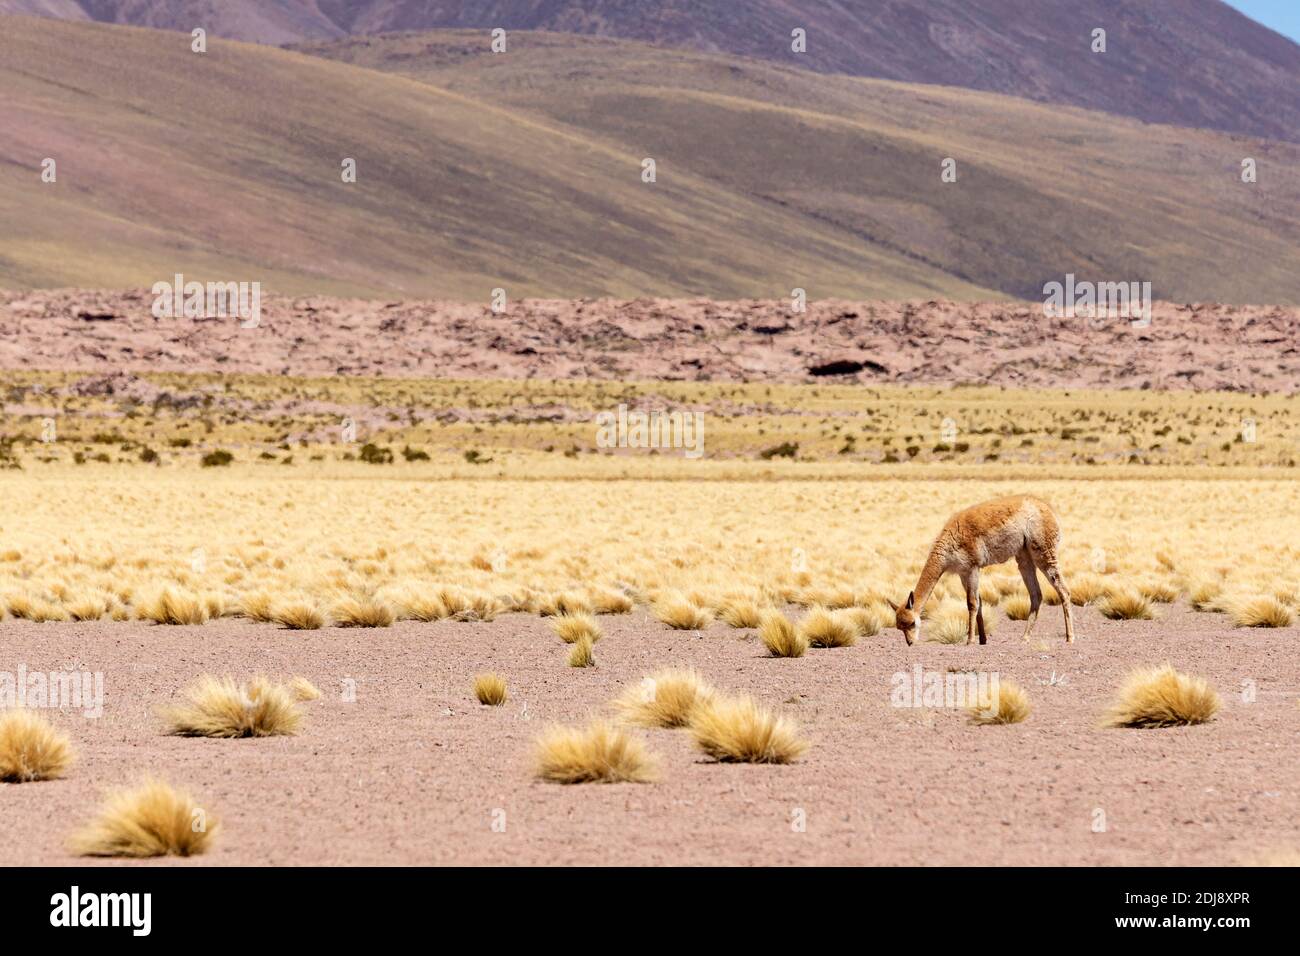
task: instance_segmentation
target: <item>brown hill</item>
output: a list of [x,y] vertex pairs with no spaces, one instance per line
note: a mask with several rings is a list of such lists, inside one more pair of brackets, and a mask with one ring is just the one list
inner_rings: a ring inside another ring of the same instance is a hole
[[[442,28],[544,30],[635,39],[676,47],[765,58],[815,70],[920,83],[952,85],[1133,116],[1149,122],[1218,129],[1293,140],[1300,136],[1300,47],[1217,0],[748,0],[495,0],[222,0],[0,0],[0,12],[25,12],[185,30],[201,24],[220,36],[269,43],[351,34]],[[807,30],[808,52],[798,56],[789,49],[792,28]],[[1091,33],[1096,27],[1107,30],[1108,53],[1091,53]]]

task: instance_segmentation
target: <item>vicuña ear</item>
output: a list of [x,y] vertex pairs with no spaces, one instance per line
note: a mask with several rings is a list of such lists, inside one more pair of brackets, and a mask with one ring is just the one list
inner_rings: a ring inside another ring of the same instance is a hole
[[909,592],[906,608],[910,610],[914,608],[914,592]]
[[898,605],[893,602],[886,599],[887,602],[893,611],[896,613],[898,612],[900,605]]

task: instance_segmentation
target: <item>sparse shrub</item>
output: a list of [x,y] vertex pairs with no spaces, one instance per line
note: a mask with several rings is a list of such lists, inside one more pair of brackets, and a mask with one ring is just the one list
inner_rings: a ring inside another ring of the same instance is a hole
[[408,445],[403,447],[402,452],[404,460],[408,462],[421,461],[430,461],[430,456],[422,450],[413,449]]
[[164,711],[170,733],[178,735],[229,738],[291,735],[296,733],[303,717],[296,691],[262,677],[256,678],[242,686],[230,677],[218,678],[205,674],[184,690],[185,701]]
[[368,464],[379,465],[390,464],[395,460],[391,449],[367,442],[359,449],[358,456],[361,461]]
[[760,451],[759,457],[764,460],[771,460],[775,458],[784,458],[793,459],[797,457],[799,444],[787,441]]
[[985,688],[984,692],[976,702],[967,709],[971,722],[980,725],[995,725],[1019,723],[1028,717],[1032,709],[1027,693],[1018,685],[1008,679],[998,679],[995,688]]
[[217,449],[204,454],[200,460],[201,467],[222,467],[230,465],[234,460],[233,454],[223,449]]
[[625,721],[648,727],[676,728],[688,725],[696,708],[709,699],[715,692],[694,670],[663,670],[627,689],[615,702],[615,707]]
[[641,740],[614,724],[604,721],[596,721],[582,729],[555,726],[548,728],[538,740],[536,750],[536,774],[544,780],[569,784],[591,782],[648,782],[657,778],[655,764]]
[[1205,680],[1178,673],[1168,662],[1159,667],[1143,668],[1132,671],[1120,689],[1116,701],[1105,715],[1104,724],[1111,727],[1132,727],[1147,728],[1208,723],[1222,707],[1220,697]]
[[693,739],[697,747],[713,759],[723,762],[788,763],[796,759],[806,751],[808,745],[798,736],[798,729],[794,722],[760,705],[749,697],[732,698],[716,696],[696,708],[690,726]]
[[759,630],[760,638],[772,657],[802,657],[808,647],[808,640],[782,612],[773,609],[761,615]]
[[208,849],[218,828],[217,821],[203,811],[189,794],[176,791],[164,782],[148,780],[136,788],[111,792],[99,816],[70,840],[70,848],[78,855],[139,858],[173,855],[186,857],[203,853]]
[[23,708],[10,708],[0,712],[0,781],[16,783],[55,779],[62,776],[75,757],[68,735],[54,727],[41,715]]
[[494,673],[485,673],[475,676],[473,687],[475,696],[481,704],[489,706],[501,706],[507,701],[507,685],[505,679]]

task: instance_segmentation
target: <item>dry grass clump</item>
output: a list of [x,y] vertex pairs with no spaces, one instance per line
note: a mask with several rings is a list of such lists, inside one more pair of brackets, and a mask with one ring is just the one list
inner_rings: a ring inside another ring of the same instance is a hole
[[538,612],[542,617],[567,615],[592,614],[594,610],[589,600],[583,594],[569,591],[542,596],[538,606]]
[[662,623],[673,629],[686,630],[702,630],[708,628],[713,619],[710,611],[681,596],[668,597],[664,602],[656,605],[654,611],[656,618]]
[[613,704],[624,721],[647,727],[676,728],[688,725],[697,707],[710,699],[715,691],[693,670],[664,670],[644,679],[640,684],[629,687]]
[[840,611],[833,612],[824,607],[812,607],[798,623],[798,629],[811,647],[834,648],[850,646],[856,643],[858,633],[856,625]]
[[288,629],[301,630],[311,630],[318,629],[324,626],[326,622],[325,615],[313,605],[304,601],[296,601],[278,606],[272,615],[274,622]]
[[305,677],[297,676],[290,680],[287,686],[297,700],[302,701],[310,701],[319,699],[322,695],[321,691],[309,680]]
[[1024,721],[1031,713],[1031,704],[1027,694],[1020,686],[1009,680],[999,678],[993,687],[985,689],[979,700],[967,708],[971,722],[980,725],[997,725],[1018,723]]
[[1106,586],[1100,577],[1094,574],[1082,574],[1071,578],[1068,582],[1071,598],[1071,603],[1076,606],[1083,606],[1094,603],[1106,594]]
[[740,629],[758,628],[761,624],[762,612],[760,605],[752,599],[736,597],[731,597],[723,600],[718,609],[718,617],[729,627]]
[[409,590],[403,590],[393,596],[392,601],[398,616],[403,619],[420,621],[425,623],[442,620],[451,616],[446,606],[437,595]]
[[1235,627],[1266,628],[1283,628],[1291,626],[1293,618],[1291,609],[1285,604],[1273,597],[1262,596],[1233,602],[1228,608]]
[[209,849],[218,826],[216,821],[207,817],[189,794],[177,791],[162,781],[147,780],[135,789],[111,791],[99,816],[70,840],[70,848],[78,855],[137,858],[169,855],[186,856],[198,855]]
[[464,622],[490,622],[501,612],[502,608],[499,602],[492,596],[477,592],[468,592],[456,587],[441,587],[435,594],[436,602],[442,606],[445,617]]
[[388,627],[394,623],[396,616],[394,609],[386,602],[373,597],[364,597],[350,596],[344,598],[334,605],[330,616],[338,627],[361,627],[365,628]]
[[107,614],[110,606],[107,599],[101,596],[88,596],[65,604],[65,609],[72,621],[90,621],[99,620]]
[[[947,604],[931,617],[924,639],[928,642],[947,644],[965,644],[968,638],[968,612],[964,605]],[[987,615],[986,620],[986,627],[989,619],[993,615]]]
[[573,613],[554,617],[550,622],[551,628],[565,644],[575,644],[585,639],[594,645],[603,635],[601,626],[590,613]]
[[624,614],[633,612],[634,604],[632,599],[620,591],[609,589],[595,589],[590,596],[590,603],[594,613],[601,615]]
[[209,619],[209,610],[205,602],[195,595],[178,593],[169,588],[165,588],[152,598],[144,600],[137,608],[137,618],[167,625],[198,625],[206,623]]
[[1027,620],[1030,612],[1030,600],[1026,594],[1015,594],[1005,599],[1001,605],[1009,620],[1023,621]]
[[871,637],[876,635],[880,632],[882,624],[878,614],[873,608],[865,607],[854,607],[840,612],[845,619],[854,627],[858,637]]
[[1157,579],[1148,579],[1140,581],[1137,585],[1137,591],[1154,603],[1163,604],[1168,604],[1176,601],[1180,593],[1178,588],[1169,582]]
[[1131,672],[1120,689],[1116,701],[1104,717],[1104,725],[1112,727],[1132,727],[1145,728],[1189,725],[1209,722],[1221,708],[1220,695],[1203,679],[1178,673],[1168,662],[1158,667],[1140,668]]
[[274,623],[275,596],[265,590],[244,595],[239,602],[238,612],[241,616],[258,623]]
[[584,636],[572,644],[569,652],[568,661],[568,666],[580,668],[594,666],[594,646],[592,638]]
[[296,734],[304,717],[296,690],[259,677],[242,686],[230,677],[218,678],[205,674],[184,690],[186,702],[163,711],[171,734],[224,738],[259,737]]
[[1223,593],[1224,587],[1221,582],[1213,580],[1200,580],[1192,584],[1188,590],[1189,600],[1193,610],[1201,612],[1218,612],[1222,609],[1217,606],[1217,602]]
[[481,704],[489,706],[501,706],[507,701],[507,685],[505,679],[494,673],[484,673],[477,675],[474,679],[473,688],[475,696]]
[[54,779],[60,777],[72,762],[74,754],[68,736],[54,727],[42,716],[30,710],[15,708],[0,712],[0,781],[15,783]]
[[1149,598],[1138,591],[1125,588],[1111,589],[1097,602],[1096,607],[1103,616],[1112,620],[1151,620],[1155,616]]
[[761,616],[759,631],[760,637],[772,657],[802,657],[808,647],[807,639],[784,614],[776,610],[770,610]]
[[750,697],[722,697],[717,695],[695,708],[690,727],[695,745],[709,756],[721,762],[790,763],[806,751],[808,744],[798,736],[798,726],[788,718],[760,705]]
[[655,763],[641,740],[611,722],[595,721],[583,729],[554,726],[547,729],[536,743],[536,774],[546,781],[570,784],[592,782],[649,782],[657,777]]

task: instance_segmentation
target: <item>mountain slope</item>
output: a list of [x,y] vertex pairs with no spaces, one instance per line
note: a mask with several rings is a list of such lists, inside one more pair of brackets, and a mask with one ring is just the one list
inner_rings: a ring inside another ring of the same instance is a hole
[[[1016,99],[958,90],[818,75],[747,60],[658,49],[634,43],[550,34],[517,34],[508,57],[490,54],[475,33],[352,38],[302,49],[401,74],[570,129],[635,154],[657,157],[663,177],[683,170],[735,193],[794,211],[982,286],[1027,299],[1040,298],[1043,285],[1071,273],[1097,281],[1151,280],[1155,296],[1172,300],[1294,303],[1300,300],[1300,150],[1291,144],[1245,141],[1213,133],[1147,125],[1103,114],[1038,106]],[[1239,180],[1241,156],[1257,158],[1261,181],[1248,186]],[[948,156],[957,160],[958,182],[940,182],[940,161]]]
[[[147,287],[180,271],[200,280],[261,280],[271,291],[486,299],[495,286],[517,296],[786,295],[797,283],[827,295],[988,298],[990,291],[795,210],[742,195],[679,169],[652,185],[641,182],[641,155],[493,104],[398,77],[266,47],[215,41],[205,57],[190,53],[188,40],[163,32],[6,16],[0,23],[0,222],[0,286]],[[345,156],[358,159],[358,182],[343,184],[339,166]],[[45,156],[58,160],[57,183],[40,181]]]
[[[221,36],[268,43],[351,34],[455,28],[542,30],[635,39],[676,47],[766,58],[817,71],[966,87],[1133,116],[1149,122],[1225,130],[1278,139],[1300,140],[1300,47],[1217,0],[745,0],[601,0],[255,0],[79,0],[0,0],[0,11],[63,15],[75,8],[98,20],[186,30],[202,24]],[[1096,55],[1090,48],[1093,29],[1106,29],[1108,52]],[[807,53],[791,52],[791,29],[807,30]]]

